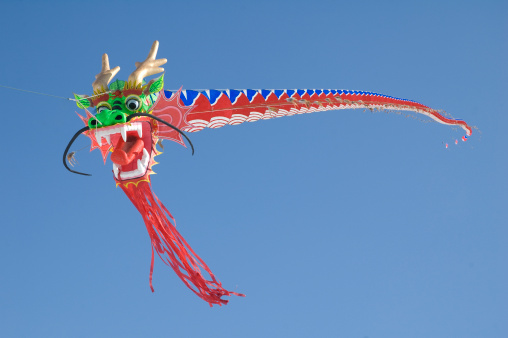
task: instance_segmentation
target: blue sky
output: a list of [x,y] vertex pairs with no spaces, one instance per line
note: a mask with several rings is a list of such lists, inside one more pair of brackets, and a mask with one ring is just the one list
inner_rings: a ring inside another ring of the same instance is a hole
[[[151,1],[149,5],[132,1],[46,1],[2,1],[0,84],[66,97],[76,93],[89,94],[103,54],[108,52],[112,66],[120,65],[119,78],[125,78],[146,55],[154,39],[161,41],[158,56],[167,58],[165,88],[329,88],[366,90],[414,100],[445,111],[478,127],[466,143],[452,144],[464,134],[461,130],[391,114],[347,110],[302,115],[201,131],[190,135],[197,151],[193,157],[186,148],[166,142],[152,181],[154,191],[176,218],[179,230],[227,288],[247,294],[246,298],[232,297],[228,306],[211,308],[187,289],[171,270],[156,260],[153,295],[148,285],[151,247],[142,219],[112,179],[110,160],[104,167],[99,152],[78,152],[79,170],[93,173],[92,177],[75,176],[64,169],[60,159],[70,137],[83,125],[74,112],[79,110],[71,101],[0,88],[3,112],[3,152],[0,173],[4,183],[0,193],[0,332],[1,336],[75,337],[201,337],[508,337],[507,199],[506,115],[508,4],[502,1],[356,1],[259,1]],[[84,137],[75,144],[75,150],[90,144]]]

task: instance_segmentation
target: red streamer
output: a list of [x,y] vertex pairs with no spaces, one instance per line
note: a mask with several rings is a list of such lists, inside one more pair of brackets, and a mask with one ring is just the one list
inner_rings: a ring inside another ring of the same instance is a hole
[[[237,296],[245,296],[245,295],[227,290],[223,288],[221,283],[215,277],[203,260],[199,257],[175,228],[175,220],[169,212],[152,191],[150,182],[144,181],[128,184],[127,187],[122,184],[120,186],[142,216],[151,239],[152,247],[152,253],[150,273],[150,289],[154,291],[152,281],[154,258],[154,249],[165,264],[171,266],[175,272],[180,278],[193,292],[212,306],[216,304],[220,305],[228,303],[228,300],[220,299],[224,296],[236,295]],[[202,275],[201,268],[211,276],[209,281]]]

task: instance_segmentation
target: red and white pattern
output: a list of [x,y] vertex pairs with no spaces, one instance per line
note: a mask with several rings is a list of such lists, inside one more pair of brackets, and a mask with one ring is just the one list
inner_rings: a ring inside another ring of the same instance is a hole
[[471,136],[472,130],[464,121],[446,118],[437,111],[417,102],[388,96],[370,92],[345,90],[307,89],[256,90],[248,89],[241,90],[228,89],[224,90],[193,90],[165,91],[166,97],[171,98],[178,95],[185,105],[194,108],[187,114],[187,122],[193,126],[182,126],[183,131],[194,132],[207,128],[219,128],[225,125],[233,125],[265,119],[330,110],[351,109],[372,109],[406,111],[410,111],[425,115],[442,124],[461,126],[466,132],[466,136]]

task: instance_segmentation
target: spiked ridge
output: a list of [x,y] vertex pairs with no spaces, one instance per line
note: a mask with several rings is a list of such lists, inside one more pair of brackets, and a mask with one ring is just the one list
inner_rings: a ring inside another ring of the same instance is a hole
[[[111,145],[107,143],[103,144],[99,144],[95,136],[94,132],[89,130],[84,133],[84,135],[90,138],[91,142],[91,147],[90,151],[93,151],[95,149],[99,149],[103,158],[104,163],[106,163],[107,157],[110,151],[111,147]],[[87,109],[86,111],[87,116],[86,118],[76,112],[76,113],[85,124],[86,125],[88,125],[89,118],[93,118],[93,116]]]

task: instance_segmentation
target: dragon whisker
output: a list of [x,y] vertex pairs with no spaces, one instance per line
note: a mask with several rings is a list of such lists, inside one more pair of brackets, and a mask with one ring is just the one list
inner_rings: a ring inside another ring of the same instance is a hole
[[[86,131],[90,130],[91,129],[87,126],[81,129],[75,133],[75,134],[71,139],[68,144],[64,152],[63,157],[63,163],[66,169],[73,173],[82,175],[87,176],[91,176],[91,174],[84,173],[76,171],[73,170],[69,168],[66,161],[69,157],[72,158],[74,154],[73,153],[75,152],[72,152],[68,155],[69,150],[73,143],[79,135]],[[71,164],[72,166],[72,161]]]

